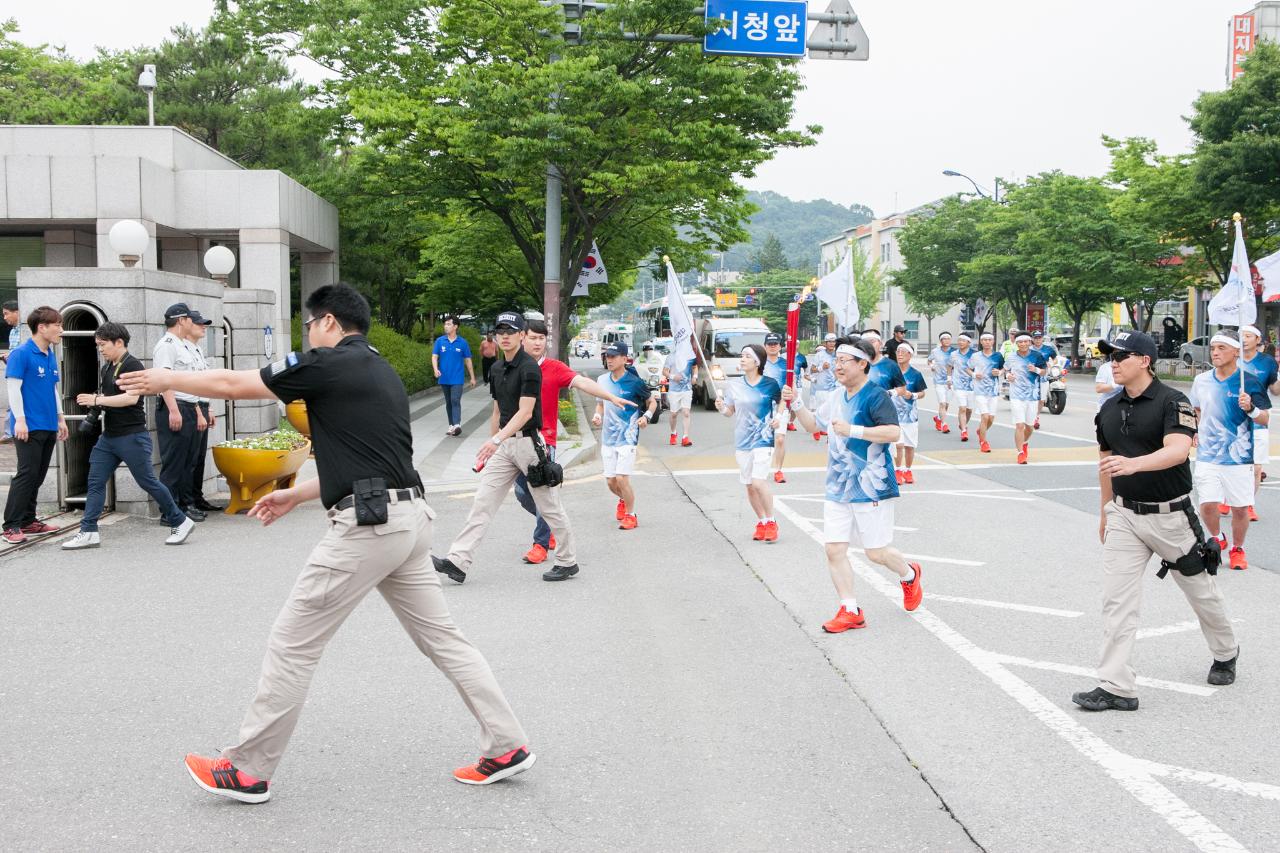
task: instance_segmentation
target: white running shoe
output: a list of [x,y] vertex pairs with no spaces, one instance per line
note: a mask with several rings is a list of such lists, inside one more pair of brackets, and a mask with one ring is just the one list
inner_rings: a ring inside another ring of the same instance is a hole
[[185,542],[196,525],[194,521],[188,517],[184,517],[182,522],[176,527],[171,528],[171,535],[165,539],[165,545],[179,545]]
[[100,546],[100,536],[98,532],[94,532],[80,531],[72,538],[62,543],[61,548],[64,550],[75,550],[89,548],[95,548]]

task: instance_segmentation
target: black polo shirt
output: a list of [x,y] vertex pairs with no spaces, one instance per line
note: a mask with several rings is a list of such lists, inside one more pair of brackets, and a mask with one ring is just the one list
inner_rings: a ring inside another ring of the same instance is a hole
[[[1162,449],[1165,435],[1178,434],[1194,437],[1197,431],[1197,419],[1194,409],[1184,394],[1155,379],[1139,396],[1132,398],[1123,390],[1106,401],[1095,418],[1097,440],[1101,450],[1131,458],[1147,455]],[[1145,502],[1164,502],[1182,497],[1192,492],[1192,478],[1189,460],[1163,470],[1111,478],[1114,494],[1133,500]]]
[[522,435],[535,436],[542,422],[541,393],[542,379],[541,370],[536,361],[520,347],[512,359],[507,360],[501,350],[499,360],[490,368],[490,391],[499,408],[499,429],[503,428],[519,410],[520,397],[532,397],[535,401],[532,417],[521,431]]
[[421,483],[412,461],[412,444],[408,399],[402,382],[392,367],[362,335],[348,335],[333,348],[315,348],[303,353],[289,353],[284,359],[261,369],[261,376],[268,389],[285,403],[302,398],[306,403],[324,507],[330,507],[353,492],[353,481],[368,478],[382,478],[390,489],[410,488]]
[[[102,407],[103,431],[107,436],[118,437],[146,431],[146,416],[144,399],[140,396],[134,405],[126,407]],[[141,361],[127,351],[118,365],[108,363],[102,366],[99,396],[115,396],[123,393],[116,384],[117,377],[121,374],[144,370],[145,368]]]

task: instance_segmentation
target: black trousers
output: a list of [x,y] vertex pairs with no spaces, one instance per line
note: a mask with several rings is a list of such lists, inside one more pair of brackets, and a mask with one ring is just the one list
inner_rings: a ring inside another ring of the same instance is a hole
[[195,498],[192,487],[197,458],[201,444],[201,434],[196,428],[196,404],[177,401],[178,409],[182,416],[181,430],[171,431],[168,420],[169,413],[163,399],[159,397],[156,409],[156,422],[161,464],[160,480],[164,484],[181,508],[190,508]]
[[47,474],[56,444],[57,431],[45,430],[30,430],[27,442],[15,438],[13,443],[17,456],[17,470],[10,484],[4,515],[3,526],[5,530],[19,528],[37,521],[36,511],[38,492]]
[[[194,503],[204,500],[203,491],[203,485],[205,474],[206,460],[209,442],[210,429],[206,427],[205,431],[198,431],[199,446],[196,452],[196,459],[193,472],[191,491]],[[207,423],[209,419],[209,404],[203,403],[199,405]]]
[[482,357],[482,378],[484,383],[488,385],[490,372],[493,365],[496,363],[497,357]]

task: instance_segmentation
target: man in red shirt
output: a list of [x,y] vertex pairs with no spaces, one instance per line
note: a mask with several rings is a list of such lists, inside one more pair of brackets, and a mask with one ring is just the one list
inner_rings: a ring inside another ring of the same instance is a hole
[[[578,374],[563,362],[546,357],[547,328],[545,320],[532,318],[527,320],[526,334],[523,345],[527,354],[537,360],[542,372],[541,408],[543,419],[542,432],[550,458],[554,459],[557,439],[560,394],[564,389],[573,388],[579,389],[590,395],[620,406],[634,406],[632,402],[614,396],[593,380]],[[536,518],[533,545],[523,558],[526,563],[537,564],[544,562],[549,549],[553,548],[550,528],[540,515],[528,489],[526,478],[522,475],[516,481],[514,491],[521,506]]]

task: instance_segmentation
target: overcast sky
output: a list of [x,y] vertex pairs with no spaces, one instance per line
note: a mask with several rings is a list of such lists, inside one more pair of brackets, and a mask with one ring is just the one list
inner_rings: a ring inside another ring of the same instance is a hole
[[[1192,142],[1183,119],[1198,92],[1225,87],[1228,16],[1252,9],[1252,0],[913,0],[852,0],[872,42],[869,62],[805,61],[802,66],[807,88],[797,102],[797,124],[822,124],[824,131],[815,147],[783,153],[748,182],[752,188],[773,190],[797,199],[829,198],[845,204],[864,203],[881,215],[919,205],[968,185],[961,179],[941,176],[946,167],[971,175],[989,191],[994,176],[1013,179],[1054,168],[1077,174],[1100,174],[1108,166],[1100,135],[1154,137],[1166,152],[1186,150]],[[108,4],[95,0],[4,0],[0,15],[18,19],[22,41],[62,44],[76,56],[89,57],[96,44],[116,48],[158,43],[179,22],[200,26],[209,18],[213,0],[134,0]],[[811,0],[811,9],[825,9],[828,0]]]

